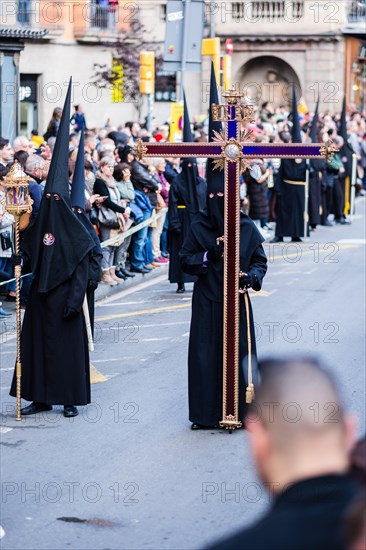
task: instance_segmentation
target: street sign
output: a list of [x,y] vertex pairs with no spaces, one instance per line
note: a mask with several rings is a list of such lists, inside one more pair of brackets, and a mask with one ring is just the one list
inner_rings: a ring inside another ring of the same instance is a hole
[[184,66],[183,70],[198,72],[201,70],[201,45],[203,37],[204,23],[204,0],[168,0],[167,6],[166,25],[166,34],[165,41],[163,70],[173,72],[178,71],[182,71],[182,65]]

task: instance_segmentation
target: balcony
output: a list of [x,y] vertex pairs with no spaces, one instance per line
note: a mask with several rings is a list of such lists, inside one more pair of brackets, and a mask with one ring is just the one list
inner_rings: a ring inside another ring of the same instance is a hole
[[88,3],[83,6],[82,12],[79,16],[75,18],[74,29],[74,36],[77,41],[93,43],[94,42],[116,42],[122,32],[126,29],[125,20],[122,16],[121,9],[117,6],[109,6],[97,5],[93,3]]
[[[299,25],[293,24],[301,22],[301,29],[303,29],[306,8],[309,3],[305,0],[243,0],[239,1],[231,0],[225,0],[225,2],[217,3],[217,8],[215,14],[216,31],[219,36],[224,36],[233,37],[238,36],[243,37],[247,36],[291,34],[298,33]],[[206,15],[211,11],[206,6]]]
[[[223,37],[238,38],[243,41],[247,40],[254,41],[256,37],[265,37],[271,40],[277,37],[303,38],[313,40],[325,35],[330,39],[339,35],[347,20],[347,8],[351,0],[338,0],[334,3],[327,0],[318,0],[314,2],[310,0],[226,0],[221,3],[217,2],[215,12],[206,7],[206,15],[214,12],[217,35]],[[351,17],[360,21],[362,17],[362,8],[356,6],[349,12]],[[352,0],[354,4],[365,4],[366,0]]]
[[63,0],[56,0],[51,3],[46,0],[1,0],[0,5],[0,27],[4,27],[15,30],[24,37],[29,33],[46,30],[48,32],[40,32],[47,39],[62,35],[64,29],[63,18]]
[[366,27],[366,0],[353,0],[348,2],[347,11],[347,19],[349,24],[356,23],[361,23]]
[[366,0],[347,0],[346,5],[346,20],[347,22],[343,29],[343,33],[349,35],[362,39],[366,39]]
[[284,0],[252,0],[250,1],[232,2],[232,19],[237,22],[243,21],[247,19],[258,22],[272,22],[284,20],[288,18],[299,20],[303,15],[304,0],[296,0],[292,1]]

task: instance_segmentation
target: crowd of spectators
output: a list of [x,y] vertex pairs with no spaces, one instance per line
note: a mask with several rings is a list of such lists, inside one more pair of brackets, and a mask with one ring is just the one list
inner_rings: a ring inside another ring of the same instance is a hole
[[[70,121],[69,162],[69,176],[71,184],[78,149],[81,127],[85,129],[84,151],[85,157],[85,208],[101,240],[103,249],[102,283],[115,286],[136,273],[146,274],[169,261],[167,242],[167,214],[170,184],[181,168],[179,159],[137,159],[133,147],[137,139],[147,142],[169,141],[169,124],[155,125],[152,132],[148,132],[145,125],[130,121],[113,128],[108,121],[102,128],[88,129],[82,107],[78,105]],[[55,107],[45,133],[41,135],[34,129],[29,136],[17,136],[11,144],[5,137],[0,137],[0,179],[6,175],[15,159],[19,162],[24,170],[31,178],[29,189],[33,204],[32,221],[37,215],[51,160],[62,110]],[[252,162],[252,168],[241,175],[241,196],[243,208],[269,238],[276,218],[273,203],[281,159],[257,159]],[[252,140],[258,143],[291,142],[291,114],[285,105],[275,107],[268,102],[255,109],[255,122],[248,126]],[[358,194],[363,194],[366,187],[366,118],[356,110],[347,112],[348,141],[357,157],[356,185]],[[340,134],[340,113],[332,114],[328,111],[319,112],[317,131],[318,142],[325,142],[332,139],[340,149],[344,143]],[[333,164],[328,166],[322,184],[325,196],[331,197],[334,179],[341,176],[344,171],[344,160],[340,153]],[[3,194],[0,180],[0,233],[12,236],[13,217],[5,212],[2,202]],[[299,113],[303,141],[308,141],[313,115],[300,102]],[[193,127],[194,141],[201,142],[207,140],[208,117],[195,117]],[[2,238],[0,249],[0,269],[12,276],[12,268],[9,260],[13,244],[6,248],[6,239]],[[15,289],[13,281],[6,286],[0,286],[0,292],[8,300],[15,300]],[[333,225],[330,208],[325,205],[321,224]],[[118,238],[121,234],[145,221],[152,220],[137,231],[132,230],[124,240]],[[105,216],[111,210],[116,216],[118,223],[114,228]],[[200,176],[205,177],[205,159],[198,159]],[[24,280],[23,287],[22,306],[27,305],[27,285]],[[0,318],[7,313],[1,308]],[[159,213],[157,219],[152,215]]]

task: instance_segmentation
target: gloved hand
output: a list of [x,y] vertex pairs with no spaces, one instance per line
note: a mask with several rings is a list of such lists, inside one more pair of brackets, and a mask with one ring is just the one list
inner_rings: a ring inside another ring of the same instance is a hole
[[78,314],[79,312],[76,310],[68,306],[65,306],[63,316],[66,319],[70,319],[75,318]]
[[13,267],[17,266],[22,264],[22,256],[19,252],[18,254],[14,253],[11,256],[10,260]]
[[250,288],[254,285],[256,281],[256,277],[253,275],[249,273],[245,273],[244,276],[240,277],[239,280],[239,285],[240,289]]
[[97,289],[98,285],[98,281],[96,280],[89,280],[87,290],[90,292]]
[[212,246],[207,252],[207,259],[210,261],[217,261],[221,259],[222,259],[224,252],[224,245],[223,240],[220,244]]

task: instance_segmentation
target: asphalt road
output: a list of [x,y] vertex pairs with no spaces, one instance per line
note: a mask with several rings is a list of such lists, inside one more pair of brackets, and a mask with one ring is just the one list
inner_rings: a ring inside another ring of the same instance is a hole
[[[187,417],[187,349],[189,332],[191,288],[183,295],[178,295],[162,276],[116,294],[97,306],[96,350],[91,358],[103,381],[92,385],[92,404],[82,409],[78,418],[64,419],[61,408],[16,422],[14,418],[15,402],[8,395],[15,355],[15,340],[10,321],[3,331],[0,356],[2,412],[1,425],[1,524],[4,530],[1,546],[4,550],[23,549],[195,549],[257,518],[269,504],[269,498],[257,479],[250,455],[246,432],[241,430],[230,435],[224,431],[192,432]],[[309,242],[300,244],[266,245],[269,261],[269,269],[262,292],[252,295],[259,356],[309,352],[323,358],[337,377],[346,406],[355,412],[359,420],[359,435],[365,431],[365,199],[359,199],[356,216],[351,226],[318,229]]]

